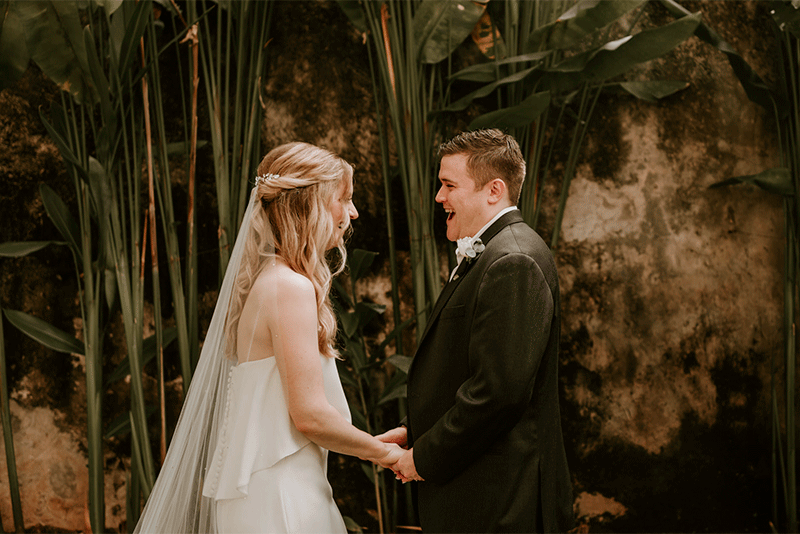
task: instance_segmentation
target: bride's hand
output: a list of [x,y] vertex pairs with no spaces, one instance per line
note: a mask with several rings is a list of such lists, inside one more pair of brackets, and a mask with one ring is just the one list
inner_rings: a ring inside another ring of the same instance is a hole
[[395,443],[385,443],[386,453],[382,457],[371,460],[378,465],[385,468],[391,468],[402,456],[405,451],[400,446]]

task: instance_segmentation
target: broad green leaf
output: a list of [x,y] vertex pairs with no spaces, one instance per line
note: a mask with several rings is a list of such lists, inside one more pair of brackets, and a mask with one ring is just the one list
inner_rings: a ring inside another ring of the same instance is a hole
[[393,365],[402,372],[407,374],[411,364],[413,360],[413,358],[405,356],[398,354],[394,354],[386,360]]
[[82,257],[82,253],[80,232],[78,224],[70,213],[66,205],[53,189],[44,183],[40,185],[40,193],[45,210],[55,226],[70,247],[79,263]]
[[[354,305],[350,299],[347,289],[341,283],[338,278],[334,278],[332,284],[334,291],[335,289],[333,301],[335,305],[340,301],[344,302],[346,308],[353,308]],[[340,306],[337,310],[337,315],[341,312],[344,313]]]
[[31,57],[48,77],[52,80],[63,90],[73,95],[79,103],[95,101],[85,75],[89,72],[80,18],[76,3],[56,0],[16,2],[19,15],[23,21],[27,47]]
[[[101,163],[96,158],[89,156],[89,182],[99,220],[104,224],[107,219],[107,214],[112,209],[113,201],[108,177]],[[109,229],[105,226],[101,226],[100,230],[102,234]]]
[[349,340],[346,342],[345,353],[349,358],[351,365],[358,372],[367,365],[367,358],[363,348],[359,340]]
[[107,266],[104,270],[103,279],[105,296],[107,307],[109,310],[113,309],[116,303],[118,292],[118,285],[116,271]]
[[361,279],[368,271],[378,254],[377,252],[373,252],[360,249],[355,249],[349,256],[348,262],[351,275],[351,280],[354,282]]
[[[104,439],[107,439],[126,435],[131,432],[131,421],[130,412],[125,412],[116,418],[110,423],[108,425],[103,435]],[[158,410],[152,406],[148,406],[146,409],[146,413],[147,419]]]
[[367,430],[367,423],[366,419],[364,415],[356,405],[350,403],[349,406],[352,420],[352,424],[358,428],[366,432]]
[[356,306],[355,313],[358,323],[358,328],[362,328],[369,324],[374,318],[385,312],[386,307],[382,305],[365,302],[358,302]]
[[572,90],[584,82],[601,82],[615,77],[640,64],[662,56],[692,36],[700,23],[700,14],[692,14],[660,27],[644,31],[604,45],[600,48],[574,56],[547,70],[542,83],[550,84],[551,90],[561,93]]
[[407,385],[404,383],[396,385],[390,389],[387,387],[377,404],[380,405],[384,404],[393,400],[399,399],[407,397]]
[[415,13],[412,25],[413,37],[419,52],[419,60],[424,63],[435,64],[447,58],[470,34],[485,10],[485,2],[476,2],[469,0],[452,0],[444,2],[440,0],[422,0]]
[[502,68],[506,65],[515,65],[532,62],[539,62],[548,56],[552,55],[552,51],[540,52],[520,55],[496,61],[485,62],[467,67],[453,74],[449,78],[450,81],[460,80],[478,82],[491,82],[496,80],[498,69],[501,69],[500,72],[505,72]]
[[346,528],[348,532],[363,533],[363,528],[351,518],[348,516],[343,516],[344,523]]
[[550,102],[550,93],[546,91],[539,93],[534,93],[521,102],[519,105],[494,111],[480,116],[473,120],[470,124],[469,129],[478,129],[490,127],[494,127],[502,129],[515,128],[527,125],[536,120],[547,108]]
[[[368,462],[359,462],[363,472],[369,481],[373,481],[374,475],[372,464]],[[366,425],[364,429],[366,432]]]
[[66,242],[48,241],[32,241],[30,242],[12,242],[0,243],[0,256],[5,257],[21,257],[37,251],[49,245],[66,245]]
[[[137,3],[130,19],[125,26],[125,30],[119,48],[119,58],[117,63],[117,67],[121,76],[129,68],[130,64],[133,59],[142,36],[146,28],[152,8],[152,3],[144,0]],[[120,37],[116,34],[112,39],[118,42]],[[122,15],[121,11],[114,16]]]
[[124,0],[94,0],[95,3],[100,6],[103,7],[107,15],[112,16],[122,5]]
[[361,32],[364,33],[368,31],[367,23],[363,9],[362,9],[360,0],[336,0],[341,10],[342,10],[356,29]]
[[[142,346],[142,358],[141,367],[143,367],[157,356],[158,352],[157,341],[156,335],[154,334],[144,339]],[[130,374],[130,363],[129,356],[126,356],[106,379],[106,388],[115,382],[123,379]],[[166,348],[177,338],[177,330],[174,326],[163,330],[163,347]]]
[[800,38],[800,10],[792,3],[774,2],[770,4],[773,19],[778,26],[783,31],[788,31],[797,38]]
[[110,98],[109,83],[104,73],[95,45],[94,37],[91,29],[88,25],[83,31],[84,45],[86,50],[87,62],[89,69],[88,73],[99,97],[101,112],[105,123],[112,120],[113,111]]
[[693,36],[701,21],[701,15],[697,12],[660,27],[639,32],[623,43],[618,48],[597,55],[590,64],[587,74],[595,79],[600,80],[610,79],[627,71],[637,65],[663,56],[688,39]]
[[[187,142],[180,141],[178,142],[167,143],[166,147],[167,155],[176,155],[183,154],[188,152],[191,144]],[[196,144],[197,149],[201,149],[209,145],[209,141],[205,140],[198,140]]]
[[356,332],[358,327],[358,315],[353,311],[344,311],[339,314],[339,320],[342,326],[342,330],[347,338],[352,338]]
[[19,2],[9,2],[9,0],[3,0],[0,4],[0,90],[11,86],[20,79],[27,69],[30,57],[25,38],[23,22],[17,12],[16,6]]
[[[69,164],[73,165],[83,176],[85,173],[79,160],[71,148],[69,144],[61,134],[45,116],[40,107],[39,114],[42,121],[51,139],[56,145],[63,159]],[[56,104],[51,104],[54,114],[61,112],[62,108]]]
[[772,168],[753,175],[746,175],[734,177],[712,184],[709,188],[718,188],[743,183],[754,185],[768,192],[786,196],[794,196],[794,190],[790,169],[780,167],[778,168]]
[[524,50],[528,52],[547,50],[564,50],[579,44],[595,32],[604,28],[627,13],[644,4],[648,0],[616,0],[612,2],[607,0],[583,0],[575,5],[562,15],[558,19],[535,30],[528,36]]
[[338,373],[341,380],[344,385],[349,386],[356,388],[358,387],[358,383],[353,373],[346,365],[343,361],[337,359],[336,364]]
[[43,345],[53,350],[66,353],[73,353],[83,355],[85,350],[83,342],[44,321],[24,312],[7,309],[3,311],[9,322],[31,338]]
[[[779,99],[745,60],[731,45],[722,39],[720,35],[703,21],[696,29],[695,34],[698,38],[710,44],[725,54],[735,74],[739,80],[749,99],[772,112],[774,100]],[[673,0],[661,0],[662,4],[675,16],[687,16],[690,12]],[[779,104],[778,108],[785,111],[786,107]]]
[[528,36],[524,50],[528,52],[559,49],[567,49],[579,44],[595,32],[607,26],[629,12],[645,3],[647,0],[584,0],[579,2],[553,22],[538,28]]
[[461,98],[444,109],[444,111],[460,111],[466,108],[473,100],[487,96],[500,86],[515,83],[524,79],[538,68],[532,67],[518,72],[491,83]]
[[619,84],[621,88],[638,98],[650,102],[655,102],[660,99],[664,98],[689,87],[689,83],[684,81],[641,81],[637,82],[623,82]]

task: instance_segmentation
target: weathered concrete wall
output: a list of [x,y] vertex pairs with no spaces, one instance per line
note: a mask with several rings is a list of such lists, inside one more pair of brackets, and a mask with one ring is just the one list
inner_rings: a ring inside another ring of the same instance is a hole
[[[554,252],[560,269],[563,308],[562,411],[579,521],[588,531],[766,531],[769,527],[769,360],[781,355],[782,206],[778,199],[750,187],[708,189],[713,182],[777,165],[776,139],[767,113],[747,100],[722,54],[693,38],[669,57],[644,68],[637,76],[688,81],[690,88],[658,104],[639,103],[630,97],[602,97],[567,202],[561,241]],[[372,300],[390,305],[385,224],[377,133],[365,47],[333,2],[279,2],[264,93],[266,117],[263,130],[265,149],[293,138],[327,145],[357,165],[356,203],[360,212],[351,246],[381,252],[374,273],[360,289]],[[80,531],[85,523],[85,420],[81,360],[51,353],[4,323],[17,451],[27,525]],[[56,152],[38,121],[37,108],[57,95],[33,68],[17,87],[0,92],[0,173],[0,241],[57,239],[38,198],[38,183],[49,183],[70,203],[75,199]],[[50,248],[24,259],[0,259],[0,306],[28,311],[69,331],[80,332],[72,261],[64,248]],[[769,81],[773,70],[767,5],[761,2],[688,2]],[[375,530],[371,489],[351,463],[338,458],[330,468],[335,491],[344,512]],[[107,455],[107,527],[117,529],[124,517],[124,473],[128,443],[110,440]],[[214,248],[214,205],[210,155],[201,152],[199,209],[205,216],[202,231],[208,249]],[[0,456],[0,515],[7,530],[12,524],[4,455]],[[203,265],[205,313],[214,304],[214,261]],[[125,408],[124,392],[113,391],[106,406],[109,421]],[[119,359],[117,324],[110,332],[108,372]],[[646,16],[666,20],[665,11],[655,7]],[[552,195],[544,220],[552,221]],[[549,237],[548,222],[538,229]]]
[[[655,106],[621,99],[606,102],[594,124],[581,168],[571,185],[563,226],[563,242],[557,250],[564,307],[564,413],[579,515],[617,531],[763,531],[768,529],[769,480],[770,360],[782,358],[782,302],[783,216],[781,199],[750,187],[708,189],[715,182],[779,165],[775,134],[764,110],[748,100],[723,55],[695,38],[642,74],[689,81],[689,89]],[[756,48],[769,43],[767,5],[754,2],[701,3],[691,5],[765,77],[772,77],[771,57]]]

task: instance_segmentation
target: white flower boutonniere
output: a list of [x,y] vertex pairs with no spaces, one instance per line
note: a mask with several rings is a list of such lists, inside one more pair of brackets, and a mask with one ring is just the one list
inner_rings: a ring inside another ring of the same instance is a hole
[[479,238],[474,240],[468,237],[457,240],[457,254],[464,256],[465,260],[469,263],[476,259],[485,249],[485,246]]

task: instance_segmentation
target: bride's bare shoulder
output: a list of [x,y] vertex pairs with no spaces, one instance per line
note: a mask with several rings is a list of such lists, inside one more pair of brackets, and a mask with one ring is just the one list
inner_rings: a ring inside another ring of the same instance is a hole
[[277,261],[261,271],[254,283],[253,290],[263,295],[274,295],[279,298],[302,298],[303,296],[314,295],[314,287],[312,282],[305,276],[296,272],[283,262]]

